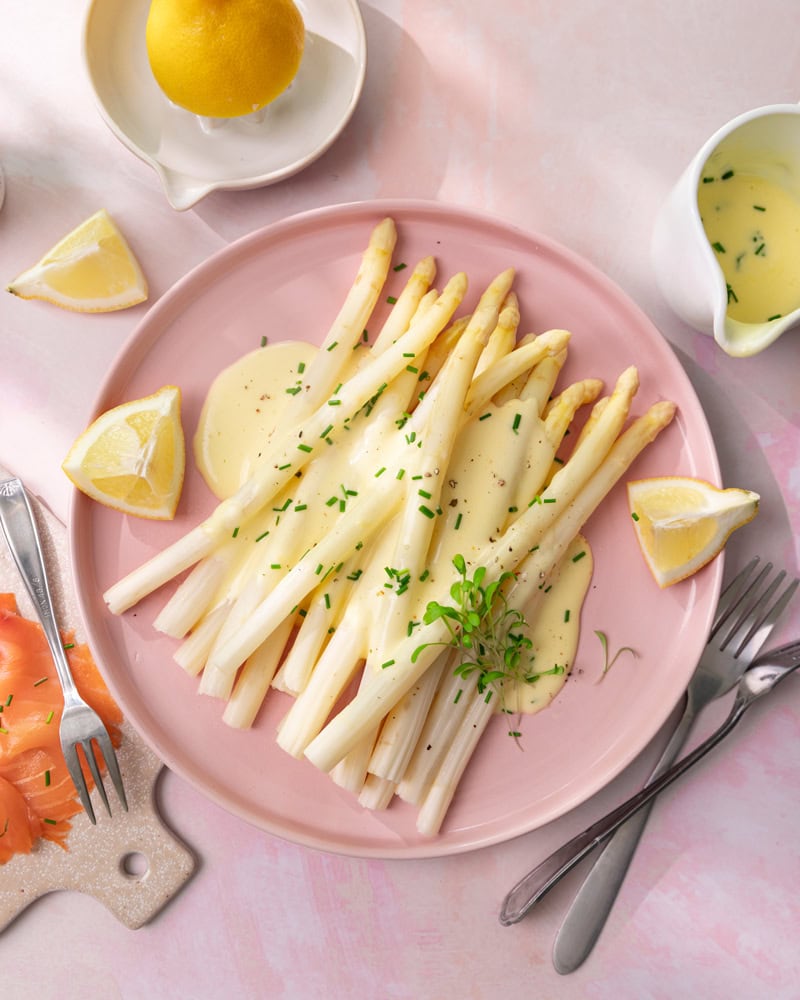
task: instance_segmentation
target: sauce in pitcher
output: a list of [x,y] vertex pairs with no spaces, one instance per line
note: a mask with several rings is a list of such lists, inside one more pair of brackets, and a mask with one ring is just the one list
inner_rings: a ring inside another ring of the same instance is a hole
[[728,168],[716,173],[707,168],[702,174],[698,188],[698,205],[705,232],[725,277],[728,297],[728,317],[743,323],[764,323],[780,318],[800,307],[800,201],[773,179]]

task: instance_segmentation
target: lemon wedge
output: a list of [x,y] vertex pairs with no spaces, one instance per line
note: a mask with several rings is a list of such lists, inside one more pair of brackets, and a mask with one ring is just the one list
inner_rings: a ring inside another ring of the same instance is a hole
[[629,506],[639,544],[649,568],[660,587],[666,587],[690,576],[719,554],[733,531],[752,520],[758,511],[759,495],[750,491],[736,488],[721,489],[701,479],[673,476],[630,481],[627,486]]
[[146,300],[148,293],[147,284],[138,262],[121,232],[105,210],[101,210],[82,223],[59,242],[39,261],[7,285],[8,291],[22,298],[43,300],[64,308],[81,312],[105,312],[127,308]]
[[185,445],[180,416],[181,393],[179,387],[168,385],[149,396],[124,403],[103,413],[76,439],[61,467],[78,489],[104,505],[138,517],[166,520],[174,517],[182,488],[185,469]]

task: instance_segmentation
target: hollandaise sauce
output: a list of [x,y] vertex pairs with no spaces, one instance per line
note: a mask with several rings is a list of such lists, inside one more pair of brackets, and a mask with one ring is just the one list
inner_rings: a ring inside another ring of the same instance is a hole
[[728,168],[718,172],[705,170],[698,186],[698,205],[705,232],[722,271],[727,285],[728,317],[743,323],[765,323],[789,314],[800,306],[800,200],[773,179]]
[[[515,399],[502,404],[489,403],[482,416],[463,426],[448,463],[446,482],[441,495],[441,511],[429,545],[430,568],[417,580],[409,580],[411,612],[416,623],[423,618],[427,604],[448,585],[455,553],[474,558],[517,515],[514,496],[536,496],[551,469],[552,456],[544,446],[544,426],[534,399]],[[303,391],[305,366],[310,365],[316,349],[304,343],[294,341],[265,346],[246,355],[219,374],[209,390],[193,442],[198,467],[211,491],[220,499],[228,498],[257,470],[271,435],[282,424],[286,402],[295,391]],[[388,485],[380,475],[385,458],[386,428],[375,437],[371,421],[355,422],[353,432],[343,436],[304,475],[276,500],[276,505],[236,532],[237,544],[245,553],[256,550],[256,543],[286,529],[285,517],[292,516],[291,546],[287,541],[281,550],[288,559],[299,558],[310,542],[332,528],[339,508],[368,490],[400,490],[400,473]],[[496,703],[497,711],[535,713],[549,705],[565,683],[577,652],[581,609],[592,575],[592,553],[585,538],[575,537],[559,566],[541,583],[528,621],[531,650],[524,672],[527,681],[508,678]],[[363,622],[376,621],[375,638],[393,638],[393,587],[359,587],[360,574],[353,574],[349,600],[363,602]],[[241,559],[221,584],[223,591],[241,570]],[[387,527],[385,541],[390,554],[395,534]],[[408,622],[401,614],[398,634],[405,635]],[[424,483],[413,485],[424,499]],[[424,479],[409,472],[407,479]],[[302,487],[303,503],[296,500]]]

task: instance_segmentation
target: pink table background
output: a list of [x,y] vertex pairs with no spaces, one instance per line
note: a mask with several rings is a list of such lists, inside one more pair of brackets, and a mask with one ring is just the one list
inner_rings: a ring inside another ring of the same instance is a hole
[[[97,114],[80,57],[84,4],[15,5],[0,34],[0,158],[8,186],[0,220],[0,279],[9,280],[86,216],[105,206],[122,226],[149,274],[152,303],[195,264],[239,236],[298,211],[341,202],[384,197],[427,198],[480,209],[555,238],[590,259],[629,292],[671,342],[697,388],[716,437],[725,483],[756,489],[764,498],[760,517],[729,545],[729,570],[757,552],[794,571],[800,554],[800,333],[790,333],[760,357],[733,361],[674,317],[658,294],[647,251],[654,215],[672,182],[703,140],[743,109],[800,98],[798,13],[791,0],[611,3],[508,0],[502,7],[479,0],[362,2],[371,59],[362,103],[340,141],[306,172],[280,185],[251,192],[217,193],[183,215],[168,208],[153,173],[112,138]],[[524,923],[506,930],[496,920],[501,897],[527,868],[633,790],[644,777],[654,748],[595,799],[555,823],[505,845],[446,860],[414,862],[361,861],[317,853],[273,838],[226,814],[170,773],[158,789],[163,815],[200,856],[200,873],[148,927],[129,932],[94,901],[78,894],[54,893],[31,907],[0,936],[3,995],[12,998],[266,997],[489,998],[513,995],[570,998],[796,998],[800,993],[798,948],[800,692],[792,679],[769,702],[753,710],[726,745],[662,798],[601,941],[586,964],[570,977],[558,977],[549,961],[552,940],[581,875],[574,872]],[[87,421],[97,385],[145,307],[102,317],[81,317],[5,295],[0,300],[0,457],[65,518],[69,491],[58,467],[68,446]],[[800,601],[775,635],[784,641],[800,632]],[[696,736],[708,732],[727,705],[710,709]]]

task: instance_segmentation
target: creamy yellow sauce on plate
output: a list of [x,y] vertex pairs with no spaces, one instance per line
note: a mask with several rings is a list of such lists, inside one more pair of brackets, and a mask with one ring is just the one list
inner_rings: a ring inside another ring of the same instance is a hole
[[[430,571],[423,580],[414,582],[413,604],[415,616],[421,619],[428,601],[441,589],[442,570],[450,575],[453,557],[459,552],[469,561],[517,514],[511,498],[544,479],[548,470],[536,464],[547,451],[530,445],[545,430],[534,401],[515,399],[503,405],[490,404],[482,415],[462,429],[451,457],[441,501],[443,516],[439,519],[430,545]],[[303,386],[303,374],[318,349],[302,341],[288,341],[257,348],[218,374],[205,399],[193,444],[196,464],[210,490],[221,500],[230,496],[254,473],[273,431],[280,426],[286,404]],[[532,660],[525,672],[538,678],[532,683],[505,683],[496,711],[532,714],[548,706],[564,685],[575,658],[579,637],[580,612],[592,575],[592,555],[585,538],[577,536],[540,595],[530,630]],[[288,486],[272,507],[238,532],[241,552],[221,583],[221,594],[258,554],[256,544],[284,516],[302,516],[296,536],[296,551],[284,553],[290,558],[300,558],[308,538],[318,537],[334,519],[336,504],[331,504],[331,482],[335,480],[343,503],[348,494],[376,488],[374,470],[381,446],[366,434],[354,439],[353,446],[336,447],[336,473],[325,477],[316,493],[313,467],[304,475],[306,502],[298,506],[296,484]],[[356,596],[364,602],[364,623],[378,619],[390,634],[391,594],[375,592]],[[517,433],[522,421],[532,433],[527,437]],[[264,565],[260,572],[269,573],[272,567]]]

